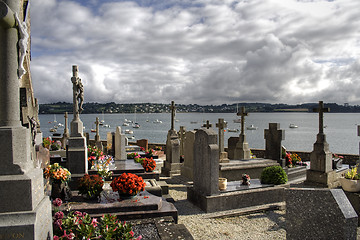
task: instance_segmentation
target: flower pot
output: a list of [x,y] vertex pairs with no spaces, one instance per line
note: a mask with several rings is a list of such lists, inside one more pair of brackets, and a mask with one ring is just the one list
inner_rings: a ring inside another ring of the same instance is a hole
[[64,200],[65,196],[64,192],[65,184],[66,183],[60,182],[54,182],[52,183],[51,194],[51,198],[54,199],[59,198],[63,200]]
[[344,190],[350,192],[360,192],[360,180],[353,180],[344,178],[340,178],[340,182],[343,189]]
[[119,196],[121,200],[125,200],[132,199],[136,197],[137,197],[137,193],[135,194],[129,194],[119,193]]
[[227,179],[225,178],[219,178],[219,190],[222,190],[220,191],[226,190],[227,186]]

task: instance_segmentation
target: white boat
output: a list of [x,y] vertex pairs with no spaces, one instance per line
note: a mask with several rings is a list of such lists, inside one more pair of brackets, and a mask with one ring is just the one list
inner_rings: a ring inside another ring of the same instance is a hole
[[110,125],[106,124],[104,124],[103,127],[111,128],[110,127]]
[[258,128],[259,127],[255,127],[252,123],[251,125],[246,127],[247,130],[257,130]]
[[61,123],[58,123],[58,127],[63,127],[65,126]]
[[133,134],[133,131],[129,129],[126,129],[125,132],[125,134]]
[[158,119],[157,118],[154,122],[153,120],[153,123],[162,123],[162,121]]
[[239,129],[227,129],[228,132],[239,132]]
[[54,128],[50,128],[49,132],[50,131],[51,132],[55,132],[58,131]]
[[294,124],[291,124],[290,123],[289,128],[298,128],[298,126]]
[[189,123],[193,124],[197,124],[198,122],[196,121],[192,121]]
[[241,123],[241,119],[234,119],[233,122],[236,123]]
[[127,122],[125,122],[121,125],[124,126],[129,126],[129,123]]
[[138,123],[134,123],[133,128],[140,128],[140,125]]

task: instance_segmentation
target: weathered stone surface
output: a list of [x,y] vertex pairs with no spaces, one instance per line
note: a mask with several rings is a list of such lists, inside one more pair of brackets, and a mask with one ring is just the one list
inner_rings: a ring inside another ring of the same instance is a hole
[[281,141],[286,139],[285,138],[285,131],[280,129],[280,124],[278,123],[269,123],[269,129],[265,129],[264,131],[265,145],[265,158],[280,161],[282,157],[282,146]]
[[121,133],[121,128],[119,125],[116,129],[115,136],[115,159],[118,160],[126,160],[127,158],[127,154],[125,148],[125,135]]
[[195,132],[196,131],[189,131],[185,133],[184,153],[184,163],[182,167],[181,168],[181,175],[185,176],[187,179],[192,180],[193,180],[193,172],[194,152]]
[[285,189],[286,201],[286,230],[287,239],[352,239],[356,239],[358,219],[357,215],[343,191],[340,189]]

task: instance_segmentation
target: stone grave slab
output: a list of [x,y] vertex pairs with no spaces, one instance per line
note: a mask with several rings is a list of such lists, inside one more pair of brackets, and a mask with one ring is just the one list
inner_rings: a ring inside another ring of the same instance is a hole
[[286,190],[286,235],[287,239],[335,239],[356,239],[357,233],[358,217],[342,189],[328,189],[320,188],[316,189],[312,188],[292,188]]
[[242,181],[232,181],[227,183],[227,187],[226,190],[222,190],[219,192],[224,193],[237,191],[241,191],[255,189],[261,188],[272,187],[275,185],[271,184],[261,184],[260,180],[258,179],[251,179],[250,182],[252,184],[248,185],[241,185]]
[[[177,210],[174,205],[165,201],[160,197],[150,194],[146,190],[141,192],[134,199],[120,200],[117,192],[113,192],[110,187],[109,183],[107,183],[102,193],[100,203],[96,200],[86,201],[75,191],[73,193],[73,197],[69,203],[72,211],[77,211],[86,212],[93,217],[100,217],[104,214],[108,213],[118,216],[120,220],[138,219],[168,216],[172,216],[177,224],[178,216]],[[66,206],[62,205],[59,210],[65,210]]]
[[230,181],[234,181],[242,179],[241,178],[242,174],[246,173],[246,174],[250,175],[251,179],[253,179],[260,178],[262,170],[267,167],[271,166],[275,166],[279,165],[277,161],[275,160],[267,159],[263,159],[259,158],[259,159],[237,160],[232,160],[228,163],[220,163],[220,174],[219,172],[220,177],[227,178],[229,182]]
[[140,152],[141,150],[140,146],[134,145],[129,145],[125,146],[125,148],[126,152]]

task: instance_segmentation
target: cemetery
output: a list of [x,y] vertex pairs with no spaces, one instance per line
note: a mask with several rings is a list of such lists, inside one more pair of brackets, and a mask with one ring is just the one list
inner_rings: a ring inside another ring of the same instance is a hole
[[[319,130],[311,153],[303,157],[286,149],[282,144],[286,135],[279,123],[269,123],[269,128],[264,130],[265,149],[255,153],[246,139],[245,118],[249,114],[243,106],[237,114],[241,119],[239,136],[228,139],[228,148],[224,147],[224,131],[228,124],[221,118],[213,125],[208,121],[199,129],[186,130],[183,125],[178,132],[175,128],[176,105],[173,100],[170,104],[171,113],[169,119],[171,126],[167,133],[167,141],[159,149],[146,139],[130,142],[122,128],[118,125],[115,132],[107,132],[107,139],[101,139],[99,132],[100,118],[93,119],[97,131],[93,140],[83,129],[82,115],[84,98],[86,92],[81,79],[81,66],[69,66],[72,72],[73,113],[64,112],[64,132],[58,136],[43,138],[38,115],[38,103],[32,91],[29,49],[30,22],[27,16],[28,0],[0,0],[0,79],[0,165],[2,170],[0,174],[0,239],[114,239],[200,239],[201,231],[192,227],[200,225],[211,230],[216,221],[244,215],[243,219],[251,223],[253,214],[261,214],[273,217],[277,214],[276,228],[281,232],[276,239],[358,239],[360,204],[360,175],[357,169],[358,159],[347,161],[333,155],[324,132],[324,113],[331,111],[320,101],[317,109]],[[249,230],[254,237],[257,231],[267,231],[267,227]],[[230,230],[219,230],[219,234],[231,235]],[[224,239],[248,239],[241,235]],[[18,51],[20,40],[22,51]]]

